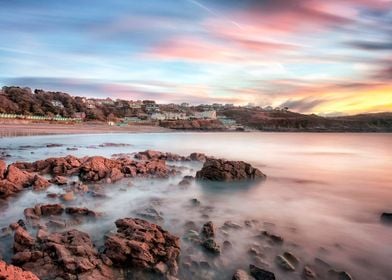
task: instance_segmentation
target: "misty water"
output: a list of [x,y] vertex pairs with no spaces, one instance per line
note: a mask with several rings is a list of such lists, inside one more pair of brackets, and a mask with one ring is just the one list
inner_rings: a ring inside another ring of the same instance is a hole
[[[199,278],[230,279],[233,272],[239,268],[247,269],[249,263],[255,263],[254,257],[249,251],[251,247],[262,252],[262,259],[276,275],[278,279],[301,279],[303,264],[314,265],[316,257],[330,264],[333,269],[347,271],[355,279],[392,279],[392,227],[380,222],[380,213],[392,211],[392,134],[341,134],[281,133],[149,133],[141,134],[66,135],[17,137],[0,139],[0,148],[10,154],[6,162],[31,161],[71,154],[76,156],[99,155],[110,157],[114,154],[135,152],[150,149],[187,155],[193,152],[201,152],[212,156],[249,162],[268,176],[266,181],[253,184],[219,184],[192,182],[190,186],[178,186],[179,182],[184,175],[194,175],[203,164],[198,162],[177,162],[168,164],[181,166],[182,174],[163,180],[126,178],[114,184],[103,185],[102,191],[108,196],[99,198],[86,194],[66,203],[46,197],[47,192],[26,191],[0,203],[0,228],[5,227],[23,217],[23,210],[38,203],[53,203],[57,202],[84,207],[103,213],[101,218],[78,225],[70,225],[69,228],[77,228],[90,234],[98,248],[102,247],[104,234],[115,230],[114,221],[119,218],[136,216],[140,209],[154,207],[164,219],[157,221],[163,228],[183,238],[190,220],[199,228],[210,219],[218,229],[217,241],[221,246],[225,240],[231,241],[232,248],[223,250],[220,256],[213,257],[191,243],[181,239],[181,263],[188,262],[197,267],[198,275],[183,276],[183,279]],[[290,251],[300,259],[301,263],[296,272],[284,272],[275,265],[274,257],[285,251]],[[284,237],[284,245],[274,245],[256,237],[262,229]],[[2,238],[0,252],[7,261],[11,258],[10,238]],[[241,225],[240,229],[221,229],[226,220]],[[131,144],[123,147],[98,147],[107,142]],[[61,194],[63,188],[52,186],[47,191]],[[49,143],[64,144],[60,147],[46,148]],[[201,202],[200,206],[194,206],[191,201],[195,197]],[[251,221],[251,227],[245,226],[245,221]],[[77,147],[75,151],[65,150],[70,147]]]

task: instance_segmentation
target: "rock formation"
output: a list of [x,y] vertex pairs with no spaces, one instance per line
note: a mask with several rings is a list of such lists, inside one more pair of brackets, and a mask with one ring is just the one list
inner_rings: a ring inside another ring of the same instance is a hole
[[253,167],[249,164],[242,161],[229,161],[222,159],[218,159],[208,158],[204,164],[201,170],[196,173],[196,178],[198,179],[216,181],[229,181],[252,180],[257,180],[264,179],[267,177],[261,171]]
[[159,226],[137,218],[124,218],[116,221],[117,233],[108,235],[105,242],[105,253],[113,262],[116,266],[132,268],[137,268],[143,271],[147,271],[154,272],[162,276],[175,276],[178,272],[178,265],[177,261],[180,251],[179,238],[164,230]]

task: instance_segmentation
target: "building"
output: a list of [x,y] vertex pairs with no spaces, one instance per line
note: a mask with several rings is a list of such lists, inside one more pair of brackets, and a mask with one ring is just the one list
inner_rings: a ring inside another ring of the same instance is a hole
[[51,100],[51,104],[55,107],[60,108],[64,108],[64,107],[63,103],[57,100],[53,100],[52,102]]
[[151,119],[154,120],[165,120],[166,118],[166,116],[162,113],[154,113],[151,115]]
[[199,119],[215,119],[217,118],[216,111],[214,110],[210,110],[208,111],[198,111],[194,112],[194,118]]
[[149,113],[151,112],[155,112],[159,111],[159,105],[154,102],[156,101],[150,100],[143,100],[142,103],[143,104],[142,107],[145,111]]
[[135,109],[141,109],[143,104],[141,100],[136,100],[138,101],[129,101],[128,103],[130,108]]
[[160,113],[154,113],[151,115],[151,119],[154,120],[187,120],[188,118],[189,117],[185,114],[187,113],[179,112],[165,112],[167,111]]
[[76,119],[85,119],[86,117],[86,113],[84,112],[75,112],[73,117]]

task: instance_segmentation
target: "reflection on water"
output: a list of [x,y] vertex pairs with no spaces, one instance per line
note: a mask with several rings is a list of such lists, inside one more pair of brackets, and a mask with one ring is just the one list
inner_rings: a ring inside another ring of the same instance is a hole
[[[171,133],[167,134],[113,134],[99,135],[41,136],[0,139],[0,148],[5,149],[11,156],[6,161],[27,160],[31,161],[56,156],[71,154],[78,156],[93,155],[109,156],[120,153],[128,153],[148,149],[153,149],[187,155],[191,152],[203,152],[209,155],[247,161],[260,168],[267,176],[267,180],[253,185],[219,184],[209,184],[194,182],[188,187],[179,187],[178,183],[184,175],[194,175],[201,165],[197,163],[186,163],[182,175],[165,180],[126,179],[104,188],[106,198],[93,198],[88,195],[78,197],[71,205],[85,206],[105,214],[98,222],[91,221],[83,224],[79,227],[93,236],[96,245],[102,245],[102,236],[114,228],[115,219],[133,215],[149,207],[154,207],[164,219],[158,221],[164,228],[182,237],[190,225],[199,229],[206,221],[211,220],[220,228],[226,220],[241,225],[240,229],[219,229],[217,240],[221,245],[226,239],[232,243],[232,249],[224,250],[221,257],[213,258],[188,242],[182,241],[182,257],[185,262],[189,256],[199,261],[207,261],[211,267],[209,273],[216,279],[230,278],[231,273],[238,268],[246,268],[249,263],[254,262],[253,256],[249,252],[250,248],[263,252],[263,257],[280,279],[301,279],[301,272],[285,273],[276,268],[272,258],[288,249],[301,259],[301,263],[314,263],[314,258],[319,257],[338,269],[347,271],[356,279],[390,279],[392,254],[392,227],[380,223],[379,216],[382,211],[392,211],[392,136],[388,134],[333,134],[255,133]],[[1,205],[0,224],[1,228],[23,217],[23,209],[41,202],[49,203],[46,194],[27,191]],[[285,243],[281,247],[271,246],[258,239],[259,229],[265,229],[285,237]],[[124,147],[101,147],[97,145],[110,142],[132,144]],[[50,187],[49,192],[61,192],[61,187]],[[46,148],[46,144],[64,144],[59,147]],[[243,224],[246,220],[256,224],[250,228]],[[201,201],[199,206],[192,203],[193,197]],[[71,151],[66,148],[78,148]],[[8,240],[2,240],[3,246]]]

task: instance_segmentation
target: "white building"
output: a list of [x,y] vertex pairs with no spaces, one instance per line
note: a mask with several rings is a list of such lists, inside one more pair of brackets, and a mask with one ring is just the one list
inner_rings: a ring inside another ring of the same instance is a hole
[[129,101],[129,104],[130,108],[137,109],[143,108],[142,107],[142,101],[138,100],[139,101]]
[[217,117],[216,112],[215,110],[212,110],[208,111],[194,112],[194,117],[197,119],[216,119]]
[[51,100],[51,104],[55,107],[62,108],[64,108],[64,107],[63,103],[57,100],[53,100],[52,102]]
[[151,114],[151,119],[156,120],[187,120],[188,118],[188,117],[185,113],[177,112],[164,112],[160,113],[155,113]]

